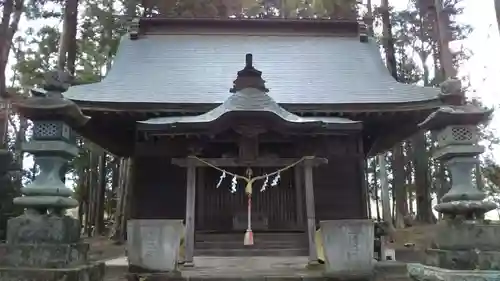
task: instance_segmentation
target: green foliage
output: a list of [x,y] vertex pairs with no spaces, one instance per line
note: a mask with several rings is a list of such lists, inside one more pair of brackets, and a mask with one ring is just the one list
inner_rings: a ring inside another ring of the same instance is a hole
[[278,17],[287,18],[355,18],[357,13],[357,3],[353,0],[266,0],[162,0],[151,0],[142,2],[146,4],[146,14],[150,16],[154,16],[158,14],[169,17],[183,17],[187,18],[196,17],[222,17],[220,18],[235,17],[268,18]]

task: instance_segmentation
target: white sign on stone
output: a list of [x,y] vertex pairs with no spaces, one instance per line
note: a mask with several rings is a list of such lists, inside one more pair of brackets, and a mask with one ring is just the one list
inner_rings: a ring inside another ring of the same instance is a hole
[[374,223],[370,220],[333,220],[329,221],[320,221],[325,257],[325,273],[328,275],[362,275],[371,274],[373,267],[374,231]]
[[177,269],[177,260],[180,242],[184,227],[181,220],[130,220],[127,224],[127,247],[129,264],[149,270],[170,272]]

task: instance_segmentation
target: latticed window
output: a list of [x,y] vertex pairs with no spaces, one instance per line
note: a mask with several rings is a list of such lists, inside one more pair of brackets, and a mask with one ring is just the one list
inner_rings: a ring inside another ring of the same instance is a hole
[[478,141],[476,127],[472,126],[449,126],[443,130],[438,133],[438,139],[439,145],[444,146],[454,144],[464,145],[467,144],[473,144]]
[[52,123],[39,123],[34,125],[34,137],[49,138],[59,137],[60,124]]
[[469,128],[465,127],[453,127],[452,130],[452,136],[454,140],[462,142],[467,142],[472,140],[473,136],[473,134]]

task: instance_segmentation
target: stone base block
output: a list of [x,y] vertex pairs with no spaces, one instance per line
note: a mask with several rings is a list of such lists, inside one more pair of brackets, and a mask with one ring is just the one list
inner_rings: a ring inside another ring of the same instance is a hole
[[177,270],[177,263],[180,243],[184,228],[181,220],[129,220],[127,224],[127,248],[129,265],[132,266],[158,272],[171,272]]
[[0,266],[11,267],[23,267],[46,268],[62,268],[81,265],[87,263],[87,257],[89,249],[89,245],[86,243],[77,243],[75,244],[0,244]]
[[432,266],[454,270],[460,269],[465,270],[500,270],[500,252],[494,251],[467,250],[457,251],[435,249],[428,249],[425,264]]
[[374,226],[372,220],[333,220],[329,221],[320,221],[325,257],[325,276],[332,277],[337,277],[345,279],[357,279],[371,276],[373,272]]
[[500,271],[488,270],[452,270],[418,264],[408,264],[407,266],[409,275],[412,280],[419,281],[461,281],[466,280],[489,281],[495,281],[500,280]]
[[500,251],[500,230],[500,224],[488,224],[471,221],[462,221],[450,220],[448,221],[441,221],[437,227],[436,234],[434,241],[434,246],[436,249],[449,250],[466,250],[475,249],[487,251]]
[[13,218],[8,221],[7,232],[7,243],[12,244],[51,243],[60,243],[67,244],[78,243],[80,240],[80,226],[78,220],[68,216],[45,215],[25,213],[23,215]]
[[22,267],[14,268],[0,267],[0,280],[5,281],[103,281],[105,274],[105,267],[104,263],[96,263],[72,268],[56,269],[30,268]]

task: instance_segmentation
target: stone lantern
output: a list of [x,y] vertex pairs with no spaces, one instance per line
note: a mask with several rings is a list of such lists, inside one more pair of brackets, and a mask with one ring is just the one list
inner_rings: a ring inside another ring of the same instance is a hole
[[478,161],[478,156],[484,151],[484,147],[478,144],[478,124],[487,120],[492,112],[471,104],[458,104],[442,107],[431,115],[420,125],[422,129],[434,131],[437,135],[438,146],[433,157],[445,164],[450,174],[452,183],[451,188],[442,198],[441,202],[435,206],[435,210],[443,214],[444,219],[438,223],[432,247],[426,251],[425,264],[408,264],[409,275],[415,280],[500,280],[500,255],[500,225],[489,223],[484,220],[484,214],[496,208],[496,204],[485,200],[486,196],[483,191],[479,190],[473,182],[472,172]]
[[[18,106],[24,102],[20,107],[27,109],[34,124],[32,140],[27,143],[23,144],[23,151],[32,154],[40,168],[40,173],[33,182],[21,189],[23,196],[14,199],[14,204],[25,208],[25,214],[8,220],[6,244],[0,244],[0,280],[39,280],[50,281],[54,280],[99,281],[103,279],[104,273],[104,265],[88,263],[88,255],[89,245],[80,240],[80,225],[77,219],[65,215],[65,209],[77,207],[79,202],[72,198],[73,191],[67,187],[61,179],[62,169],[69,161],[79,153],[75,135],[68,125],[61,121],[55,113],[55,109],[62,100],[62,92],[66,91],[69,86],[67,82],[68,75],[62,72],[54,72],[49,74],[44,88],[31,91],[34,97],[19,102]],[[54,109],[47,109],[52,105]]]

